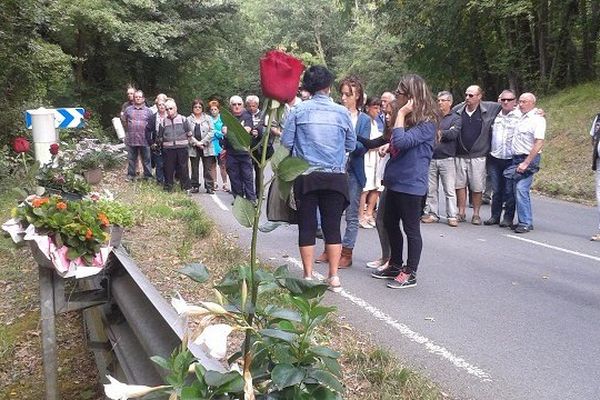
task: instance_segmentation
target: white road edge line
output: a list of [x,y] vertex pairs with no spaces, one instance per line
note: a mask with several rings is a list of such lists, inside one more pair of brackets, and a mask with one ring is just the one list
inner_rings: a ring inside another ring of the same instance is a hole
[[216,194],[209,195],[217,205],[218,207],[224,211],[229,211],[228,207],[226,206]]
[[[483,382],[491,382],[492,380],[490,375],[482,369],[453,354],[445,348],[432,342],[431,340],[414,331],[407,326],[393,319],[393,318],[367,302],[343,289],[339,294],[354,304],[368,312],[377,319],[389,325],[401,333],[401,335],[414,342],[423,345],[428,352],[437,355],[444,360],[449,362],[459,369],[464,371],[478,378]],[[300,261],[292,257],[286,258],[293,264],[301,269],[303,268]],[[326,278],[320,274],[313,272],[314,276],[321,280]]]
[[575,251],[566,249],[548,244],[529,239],[524,238],[519,236],[509,234],[505,234],[505,236],[510,238],[520,240],[529,243],[537,245],[551,249],[578,256],[594,260],[596,261],[600,261],[600,257],[593,256],[588,254],[582,253]]

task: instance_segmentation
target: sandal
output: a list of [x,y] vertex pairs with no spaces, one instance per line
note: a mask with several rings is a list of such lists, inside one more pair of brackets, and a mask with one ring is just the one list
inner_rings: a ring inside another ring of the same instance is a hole
[[341,292],[342,288],[339,277],[336,274],[335,276],[329,277],[327,280],[328,286],[328,290],[333,291],[331,292],[337,293]]
[[456,218],[458,222],[466,222],[466,214],[457,214]]

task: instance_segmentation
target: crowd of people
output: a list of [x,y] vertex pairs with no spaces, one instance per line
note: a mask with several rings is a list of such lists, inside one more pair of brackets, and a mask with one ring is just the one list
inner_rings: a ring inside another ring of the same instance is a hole
[[[419,75],[404,75],[395,91],[366,98],[362,82],[354,76],[345,77],[338,83],[341,105],[331,99],[334,77],[326,67],[314,66],[305,70],[299,96],[287,105],[283,118],[267,133],[265,119],[259,110],[260,99],[252,94],[244,100],[236,95],[229,98],[229,108],[251,137],[253,146],[261,142],[263,135],[269,134],[267,157],[271,157],[276,138],[297,157],[304,159],[309,165],[308,170],[295,180],[293,191],[298,218],[299,244],[305,279],[312,279],[313,263],[329,263],[328,285],[334,292],[342,289],[337,269],[350,268],[359,229],[377,229],[381,247],[381,257],[367,264],[374,278],[388,280],[388,288],[414,287],[423,246],[420,225],[442,221],[439,187],[442,187],[445,219],[450,228],[467,221],[468,201],[472,206],[471,224],[507,226],[522,235],[533,230],[533,216],[529,194],[534,175],[538,171],[546,126],[543,110],[536,109],[536,98],[531,92],[518,95],[511,89],[502,90],[495,102],[483,101],[484,93],[478,85],[466,88],[464,101],[453,107],[454,99],[448,90],[435,95]],[[227,128],[220,117],[221,105],[217,100],[209,101],[207,110],[202,99],[194,99],[189,117],[180,116],[174,100],[162,94],[157,95],[153,107],[146,107],[143,91],[130,88],[121,112],[129,158],[127,179],[134,180],[139,158],[143,167],[143,178],[157,180],[167,190],[173,190],[175,178],[188,193],[199,193],[199,168],[201,160],[204,188],[208,194],[218,190],[217,164],[220,170],[221,189],[255,202],[260,184],[258,167],[248,152],[235,149],[227,139]],[[485,221],[480,214],[486,184],[491,187],[491,215]],[[324,238],[324,252],[315,258],[316,237]],[[341,219],[344,214],[346,225],[342,236]],[[403,254],[405,239],[408,253]]]

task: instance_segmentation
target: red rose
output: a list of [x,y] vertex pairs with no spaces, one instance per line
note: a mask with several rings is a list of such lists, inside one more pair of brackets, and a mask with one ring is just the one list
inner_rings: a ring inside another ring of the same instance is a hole
[[54,143],[50,145],[50,152],[53,156],[54,155],[58,154],[59,150],[59,145],[56,143]]
[[85,111],[83,117],[86,120],[90,120],[92,116],[92,115],[91,111]]
[[295,98],[298,89],[300,77],[304,70],[304,66],[302,62],[296,58],[284,52],[276,50],[272,50],[267,52],[260,60],[260,72],[262,92],[266,97],[277,100],[283,103],[287,103]]
[[30,149],[30,144],[28,140],[26,138],[22,137],[18,137],[13,140],[13,141],[12,145],[13,149],[16,153],[25,153],[29,151]]

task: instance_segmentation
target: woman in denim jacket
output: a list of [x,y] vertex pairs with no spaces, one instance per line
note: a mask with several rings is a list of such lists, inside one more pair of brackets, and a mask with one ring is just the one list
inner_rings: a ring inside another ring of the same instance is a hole
[[305,279],[312,279],[313,260],[317,227],[317,207],[321,216],[321,223],[329,265],[328,283],[331,290],[336,292],[341,291],[341,284],[337,273],[342,247],[340,224],[342,213],[348,204],[348,180],[346,174],[347,154],[356,148],[356,137],[348,110],[344,107],[334,103],[329,95],[333,78],[331,72],[322,66],[313,66],[306,71],[303,78],[303,87],[313,95],[311,99],[297,105],[289,112],[281,139],[281,144],[292,151],[292,155],[301,158],[309,164],[309,168],[294,183],[294,194],[298,211],[299,247],[303,265]]

